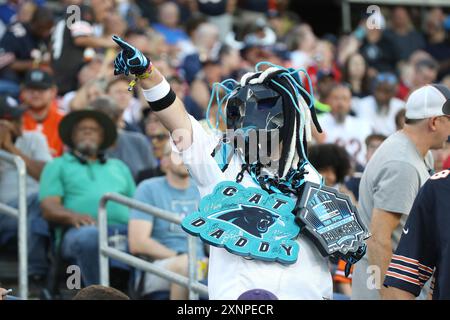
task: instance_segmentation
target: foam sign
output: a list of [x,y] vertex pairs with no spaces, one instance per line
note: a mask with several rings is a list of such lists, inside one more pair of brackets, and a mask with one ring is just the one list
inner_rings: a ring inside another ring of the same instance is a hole
[[270,194],[260,188],[246,188],[237,183],[230,181],[226,181],[218,184],[212,193],[206,196],[201,200],[198,211],[188,215],[182,222],[182,228],[187,232],[200,238],[211,245],[224,248],[230,252],[244,257],[248,257],[265,261],[274,261],[286,264],[291,264],[296,262],[299,250],[299,246],[295,239],[300,232],[300,227],[296,224],[294,215],[292,211],[296,205],[293,199],[281,194]]
[[311,237],[324,257],[339,252],[346,255],[349,252],[357,252],[359,248],[365,245],[364,240],[370,236],[368,229],[362,220],[356,207],[352,203],[350,198],[346,195],[333,188],[323,186],[310,182],[306,182],[304,186],[303,193],[298,206],[294,211],[297,215],[303,227],[303,231]]

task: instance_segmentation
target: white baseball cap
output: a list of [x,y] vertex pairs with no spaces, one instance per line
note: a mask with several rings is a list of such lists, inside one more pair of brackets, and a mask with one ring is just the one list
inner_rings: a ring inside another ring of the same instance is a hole
[[450,115],[450,90],[445,85],[439,84],[429,84],[431,85],[426,85],[416,90],[410,94],[406,103],[406,119],[422,119],[445,115]]

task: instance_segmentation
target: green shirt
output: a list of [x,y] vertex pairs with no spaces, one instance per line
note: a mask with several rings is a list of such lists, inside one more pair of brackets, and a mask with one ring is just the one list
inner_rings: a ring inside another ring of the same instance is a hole
[[[98,161],[83,164],[70,153],[65,153],[64,155],[46,164],[41,176],[40,183],[40,192],[39,197],[41,201],[47,197],[56,196],[62,198],[62,203],[65,208],[81,214],[86,214],[96,219],[100,200],[105,193],[112,192],[118,193],[125,196],[133,197],[135,189],[135,184],[129,169],[122,161],[115,159],[109,159],[106,163],[102,164]],[[108,224],[127,224],[129,211],[127,207],[113,202],[107,202]]]

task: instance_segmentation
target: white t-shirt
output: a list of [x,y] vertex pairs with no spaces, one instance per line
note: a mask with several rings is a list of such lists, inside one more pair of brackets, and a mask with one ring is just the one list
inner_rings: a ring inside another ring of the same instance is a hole
[[368,122],[372,125],[374,129],[374,133],[381,134],[388,136],[392,134],[396,131],[395,117],[398,112],[403,108],[405,108],[405,102],[395,97],[390,100],[389,107],[382,112],[378,112],[376,100],[375,100],[374,96],[369,96],[359,100],[357,104],[355,104],[353,110],[358,118],[364,120]]
[[365,164],[366,148],[365,141],[366,137],[374,131],[371,126],[366,120],[358,119],[350,115],[347,115],[343,123],[338,123],[331,113],[327,113],[320,116],[319,119],[320,124],[326,136],[325,141],[327,143],[335,143],[345,148],[351,157],[363,165]]
[[[332,299],[332,281],[328,266],[328,259],[323,257],[315,246],[303,233],[297,240],[299,244],[299,254],[297,262],[291,265],[285,265],[275,262],[265,262],[257,260],[249,260],[230,253],[224,249],[211,246],[209,264],[208,282],[209,298],[214,300],[219,299],[228,299],[235,300],[245,291],[253,289],[264,289],[273,293],[280,299]],[[211,193],[216,185],[223,181],[235,181],[236,176],[240,170],[242,162],[238,156],[234,155],[226,171],[222,172],[216,162],[210,155],[218,143],[221,136],[208,135],[200,123],[190,116],[193,133],[193,143],[189,148],[181,153],[182,159],[197,183],[201,198]],[[259,187],[246,172],[241,184],[246,187]],[[317,182],[318,178],[309,173],[307,179]],[[178,151],[172,140],[172,149],[176,152]]]

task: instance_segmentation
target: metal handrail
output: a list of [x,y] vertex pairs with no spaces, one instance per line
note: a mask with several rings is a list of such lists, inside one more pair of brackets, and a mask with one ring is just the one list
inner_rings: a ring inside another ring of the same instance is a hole
[[100,255],[100,285],[109,286],[109,257],[146,272],[152,273],[167,280],[188,288],[189,292],[189,299],[194,300],[198,299],[198,293],[208,294],[207,286],[201,283],[196,280],[196,261],[197,245],[196,238],[192,236],[188,236],[188,277],[183,276],[142,259],[109,246],[108,244],[107,217],[106,205],[108,201],[113,201],[156,217],[180,225],[182,218],[175,214],[121,195],[116,193],[108,193],[101,197],[98,214],[99,241]]
[[28,252],[27,221],[27,211],[26,188],[26,166],[23,160],[18,156],[13,155],[0,149],[0,159],[15,165],[18,176],[18,209],[5,204],[0,203],[0,211],[11,216],[18,218],[18,254],[19,266],[18,270],[19,284],[19,297],[26,300],[28,296]]

